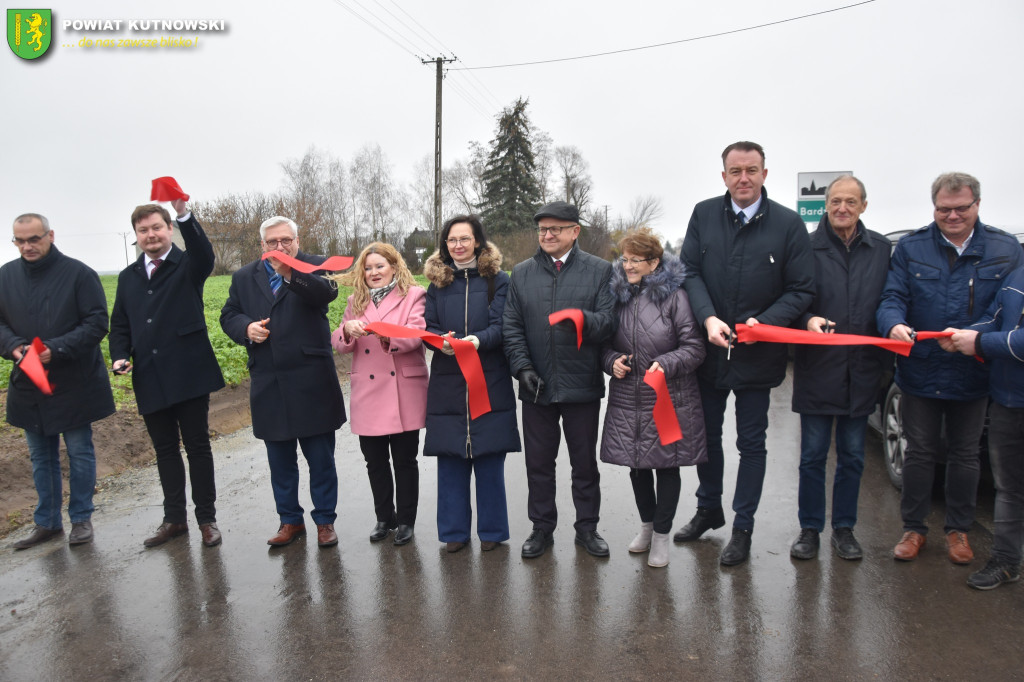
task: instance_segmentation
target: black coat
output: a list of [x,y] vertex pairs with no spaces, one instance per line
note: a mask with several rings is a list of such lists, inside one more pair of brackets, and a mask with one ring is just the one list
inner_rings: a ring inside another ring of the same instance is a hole
[[0,267],[0,348],[5,358],[12,359],[12,350],[39,337],[51,352],[51,361],[45,366],[54,394],[46,397],[17,366],[11,371],[7,401],[7,421],[13,426],[50,436],[83,426],[108,416],[115,410],[108,376],[99,343],[106,336],[108,319],[106,298],[98,276],[90,267],[61,253],[54,245],[46,256],[33,264],[19,258]]
[[[509,275],[500,269],[502,258],[496,246],[488,245],[478,256],[478,268],[456,270],[452,263],[444,263],[437,252],[426,261],[424,272],[431,283],[427,290],[425,318],[427,331],[441,335],[453,330],[456,339],[475,334],[481,343],[478,352],[486,380],[491,411],[475,419],[469,419],[466,384],[455,357],[436,351],[432,354],[423,455],[445,455],[465,458],[520,451],[521,447],[513,387],[502,343],[502,317],[508,291]],[[487,279],[493,280],[493,298],[489,300],[491,289]]]
[[[617,323],[614,299],[608,286],[612,272],[611,263],[582,251],[575,242],[571,254],[560,272],[556,271],[550,256],[539,248],[533,257],[516,265],[512,271],[510,287],[503,318],[504,345],[512,376],[517,376],[523,369],[533,368],[546,384],[535,402],[539,404],[592,402],[601,399],[605,393],[605,379],[601,369],[601,346],[613,336]],[[584,318],[582,346],[577,350],[577,331],[574,323],[567,320],[551,326],[548,319],[550,313],[571,308],[582,309]],[[534,396],[520,388],[520,399],[534,401]]]
[[[857,224],[858,235],[849,249],[836,235],[824,216],[811,238],[815,269],[816,294],[812,306],[797,320],[797,326],[803,330],[811,317],[820,316],[836,323],[835,333],[878,336],[875,315],[886,280],[891,247],[888,239]],[[886,362],[891,366],[893,356],[890,352],[871,346],[823,346],[795,345],[793,411],[805,414],[859,417],[872,414],[880,387],[880,378]]]
[[[247,348],[250,377],[250,403],[254,435],[263,440],[280,441],[317,435],[337,430],[347,420],[331,346],[326,306],[339,295],[337,289],[319,273],[305,274],[293,270],[291,282],[282,285],[275,298],[262,261],[258,260],[243,267],[233,274],[227,302],[222,309],[220,321],[223,329],[230,338]],[[264,343],[252,344],[247,340],[246,331],[249,324],[269,317],[269,337]],[[299,252],[296,259],[310,263],[321,264],[326,258]]]
[[[761,323],[785,327],[790,325],[810,306],[814,293],[813,278],[814,266],[806,227],[797,213],[768,199],[766,190],[762,189],[762,201],[757,214],[743,226],[732,209],[730,194],[700,202],[695,206],[683,243],[682,256],[687,272],[685,286],[697,323],[703,329],[706,318],[714,315],[734,329],[752,316]],[[788,358],[787,345],[774,343],[736,344],[728,361],[725,349],[707,342],[706,328],[704,334],[708,357],[697,374],[720,389],[760,389],[777,387],[784,379]]]
[[177,225],[187,248],[184,252],[175,245],[150,279],[146,273],[144,254],[120,273],[111,320],[109,344],[111,361],[132,358],[132,382],[140,414],[150,414],[184,401],[214,392],[225,385],[207,330],[203,297],[204,284],[214,268],[214,253],[209,240],[193,216]]

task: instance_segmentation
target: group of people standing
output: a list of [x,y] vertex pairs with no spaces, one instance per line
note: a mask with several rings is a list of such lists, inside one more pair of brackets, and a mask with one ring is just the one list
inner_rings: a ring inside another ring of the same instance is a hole
[[[991,561],[967,581],[982,590],[1018,579],[1024,528],[1024,489],[1020,464],[1024,433],[1024,342],[1016,337],[1024,296],[1024,257],[1016,239],[977,220],[981,185],[963,172],[943,174],[933,184],[934,221],[896,244],[863,226],[867,190],[858,178],[842,175],[827,188],[825,215],[810,236],[797,213],[767,198],[764,148],[744,140],[722,151],[724,195],[696,204],[677,260],[647,228],[630,231],[617,245],[621,255],[613,264],[581,250],[578,208],[558,200],[536,212],[538,251],[507,273],[478,216],[461,214],[445,222],[437,252],[426,260],[427,290],[417,285],[398,250],[379,241],[364,248],[349,272],[324,276],[315,268],[326,259],[301,252],[296,223],[278,215],[259,227],[265,257],[236,271],[220,320],[225,333],[248,350],[254,435],[265,442],[280,526],[268,544],[283,547],[305,534],[304,511],[298,502],[298,450],[307,460],[319,546],[337,545],[335,434],[347,417],[331,352],[352,353],[350,421],[366,463],[377,518],[369,539],[403,545],[413,540],[418,508],[420,429],[425,429],[422,454],[437,457],[437,535],[451,554],[471,543],[474,476],[480,550],[490,551],[510,538],[504,475],[506,453],[524,450],[532,531],[522,547],[523,558],[539,558],[553,543],[557,522],[555,464],[563,432],[572,471],[575,542],[593,556],[610,555],[598,528],[601,498],[598,453],[601,401],[609,391],[599,459],[628,468],[641,524],[628,548],[657,568],[669,562],[670,534],[681,491],[680,466],[697,466],[697,512],[672,538],[683,544],[725,525],[723,424],[730,394],[734,396],[738,460],[731,535],[719,560],[728,567],[748,561],[767,462],[766,437],[771,390],[785,378],[788,356],[785,343],[736,343],[737,326],[765,324],[814,332],[882,336],[914,343],[909,356],[896,361],[907,442],[901,509],[904,531],[893,558],[912,561],[924,545],[934,466],[945,456],[947,556],[956,564],[968,564],[978,476],[978,445],[991,392],[989,446],[996,478],[996,544]],[[183,201],[172,202],[187,250],[173,246],[170,214],[156,204],[138,207],[131,218],[143,255],[120,274],[110,328],[112,371],[132,374],[139,409],[154,444],[164,496],[164,521],[145,545],[156,546],[187,532],[182,441],[188,456],[196,518],[205,546],[220,544],[207,420],[210,393],[224,385],[205,328],[201,290],[214,265],[211,244]],[[27,213],[14,221],[14,241],[23,257],[0,268],[0,352],[18,362],[35,336],[45,343],[38,359],[51,370],[55,395],[43,396],[18,368],[12,373],[7,421],[26,430],[39,498],[33,533],[14,546],[30,547],[62,533],[58,437],[63,433],[71,462],[71,544],[89,542],[95,469],[90,424],[114,411],[98,345],[107,331],[106,302],[94,271],[58,252],[45,217]],[[826,521],[826,463],[834,435],[837,462],[832,491],[831,544],[841,559],[860,559],[864,554],[854,535],[867,417],[874,409],[890,356],[871,346],[797,345],[792,409],[801,415],[798,517],[800,532],[789,553],[796,559],[816,558]],[[472,419],[469,392],[453,344],[457,340],[476,348],[487,387],[491,411]],[[656,394],[646,379],[664,382],[684,438],[665,440],[654,416]],[[331,334],[326,306],[338,296],[337,282],[352,287],[341,325]],[[439,339],[428,370],[423,341],[416,334],[388,337],[374,323],[389,323]],[[948,332],[938,343],[915,340],[917,330]],[[523,429],[521,442],[512,377],[518,380]]]

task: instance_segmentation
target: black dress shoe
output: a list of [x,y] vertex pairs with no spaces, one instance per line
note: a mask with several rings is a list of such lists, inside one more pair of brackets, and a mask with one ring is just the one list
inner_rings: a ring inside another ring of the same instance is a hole
[[796,559],[807,560],[816,558],[818,554],[820,543],[819,533],[816,529],[808,528],[802,528],[798,537],[791,547],[791,556]]
[[547,548],[553,544],[553,533],[538,529],[534,529],[522,547],[522,558],[537,558],[544,554]]
[[377,542],[386,538],[391,531],[395,529],[397,524],[393,522],[377,522],[369,537],[371,542]]
[[720,564],[727,566],[734,566],[748,561],[751,543],[751,531],[733,528],[732,537],[720,556]]
[[399,524],[397,528],[393,542],[394,545],[399,546],[407,544],[412,540],[414,532],[413,525]]
[[674,535],[673,540],[678,543],[696,540],[706,531],[719,528],[725,525],[724,513],[721,507],[713,509],[698,507],[694,517]]
[[608,545],[598,533],[597,531],[586,531],[584,532],[577,532],[575,539],[576,544],[583,546],[588,553],[594,556],[601,557],[608,557],[610,552]]

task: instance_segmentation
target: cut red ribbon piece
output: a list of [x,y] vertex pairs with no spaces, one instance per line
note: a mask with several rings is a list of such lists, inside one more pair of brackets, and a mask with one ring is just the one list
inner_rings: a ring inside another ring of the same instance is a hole
[[427,331],[384,322],[373,322],[365,326],[365,330],[390,338],[418,338],[440,350],[447,339],[454,351],[457,362],[467,384],[470,413],[472,420],[491,411],[487,384],[477,350],[471,342],[438,335]]
[[[893,339],[851,334],[826,334],[762,324],[757,324],[752,327],[745,324],[738,324],[736,328],[736,337],[739,342],[755,341],[798,344],[805,345],[830,345],[834,346],[855,345],[872,345],[887,349],[904,356],[909,356],[913,343]],[[935,338],[934,336],[922,336],[926,334],[943,334],[939,332],[919,332],[918,339]]]
[[189,200],[190,196],[184,192],[175,179],[169,176],[157,178],[152,181],[151,198],[152,201],[171,201],[175,199]]
[[350,256],[332,256],[319,265],[305,262],[297,259],[282,252],[274,250],[266,252],[261,256],[263,260],[273,257],[293,269],[306,274],[310,274],[314,272],[323,270],[330,271],[340,271],[348,269],[352,264],[354,258]]
[[578,309],[565,309],[554,312],[549,315],[549,325],[553,325],[565,320],[570,320],[575,323],[577,335],[577,347],[580,348],[582,344],[583,329],[584,319],[582,310]]
[[667,384],[664,372],[647,370],[642,380],[656,392],[656,401],[653,411],[653,416],[661,444],[667,446],[683,438],[680,425],[668,391]]
[[53,391],[48,379],[48,372],[44,367],[40,359],[40,354],[45,351],[45,346],[37,336],[33,340],[29,348],[24,354],[21,361],[18,366],[40,391],[46,395],[52,395]]

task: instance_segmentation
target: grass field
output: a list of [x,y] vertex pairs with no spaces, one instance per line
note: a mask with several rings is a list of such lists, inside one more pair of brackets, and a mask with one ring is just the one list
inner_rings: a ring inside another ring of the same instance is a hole
[[[228,297],[231,275],[209,277],[204,292],[205,314],[209,336],[226,382],[230,385],[238,384],[248,376],[246,367],[247,353],[244,347],[237,344],[225,335],[219,324],[220,310]],[[115,401],[119,407],[134,402],[130,376],[110,375],[115,394]],[[352,290],[347,287],[339,287],[339,297],[329,306],[328,317],[332,331],[337,328],[343,316],[346,302]],[[108,309],[112,308],[117,284],[117,275],[105,275],[100,277],[107,297]],[[0,388],[7,388],[12,365],[11,361],[0,358]],[[106,364],[110,365],[108,344],[105,339],[101,344]],[[427,282],[424,277],[416,276],[417,281],[426,288]]]

